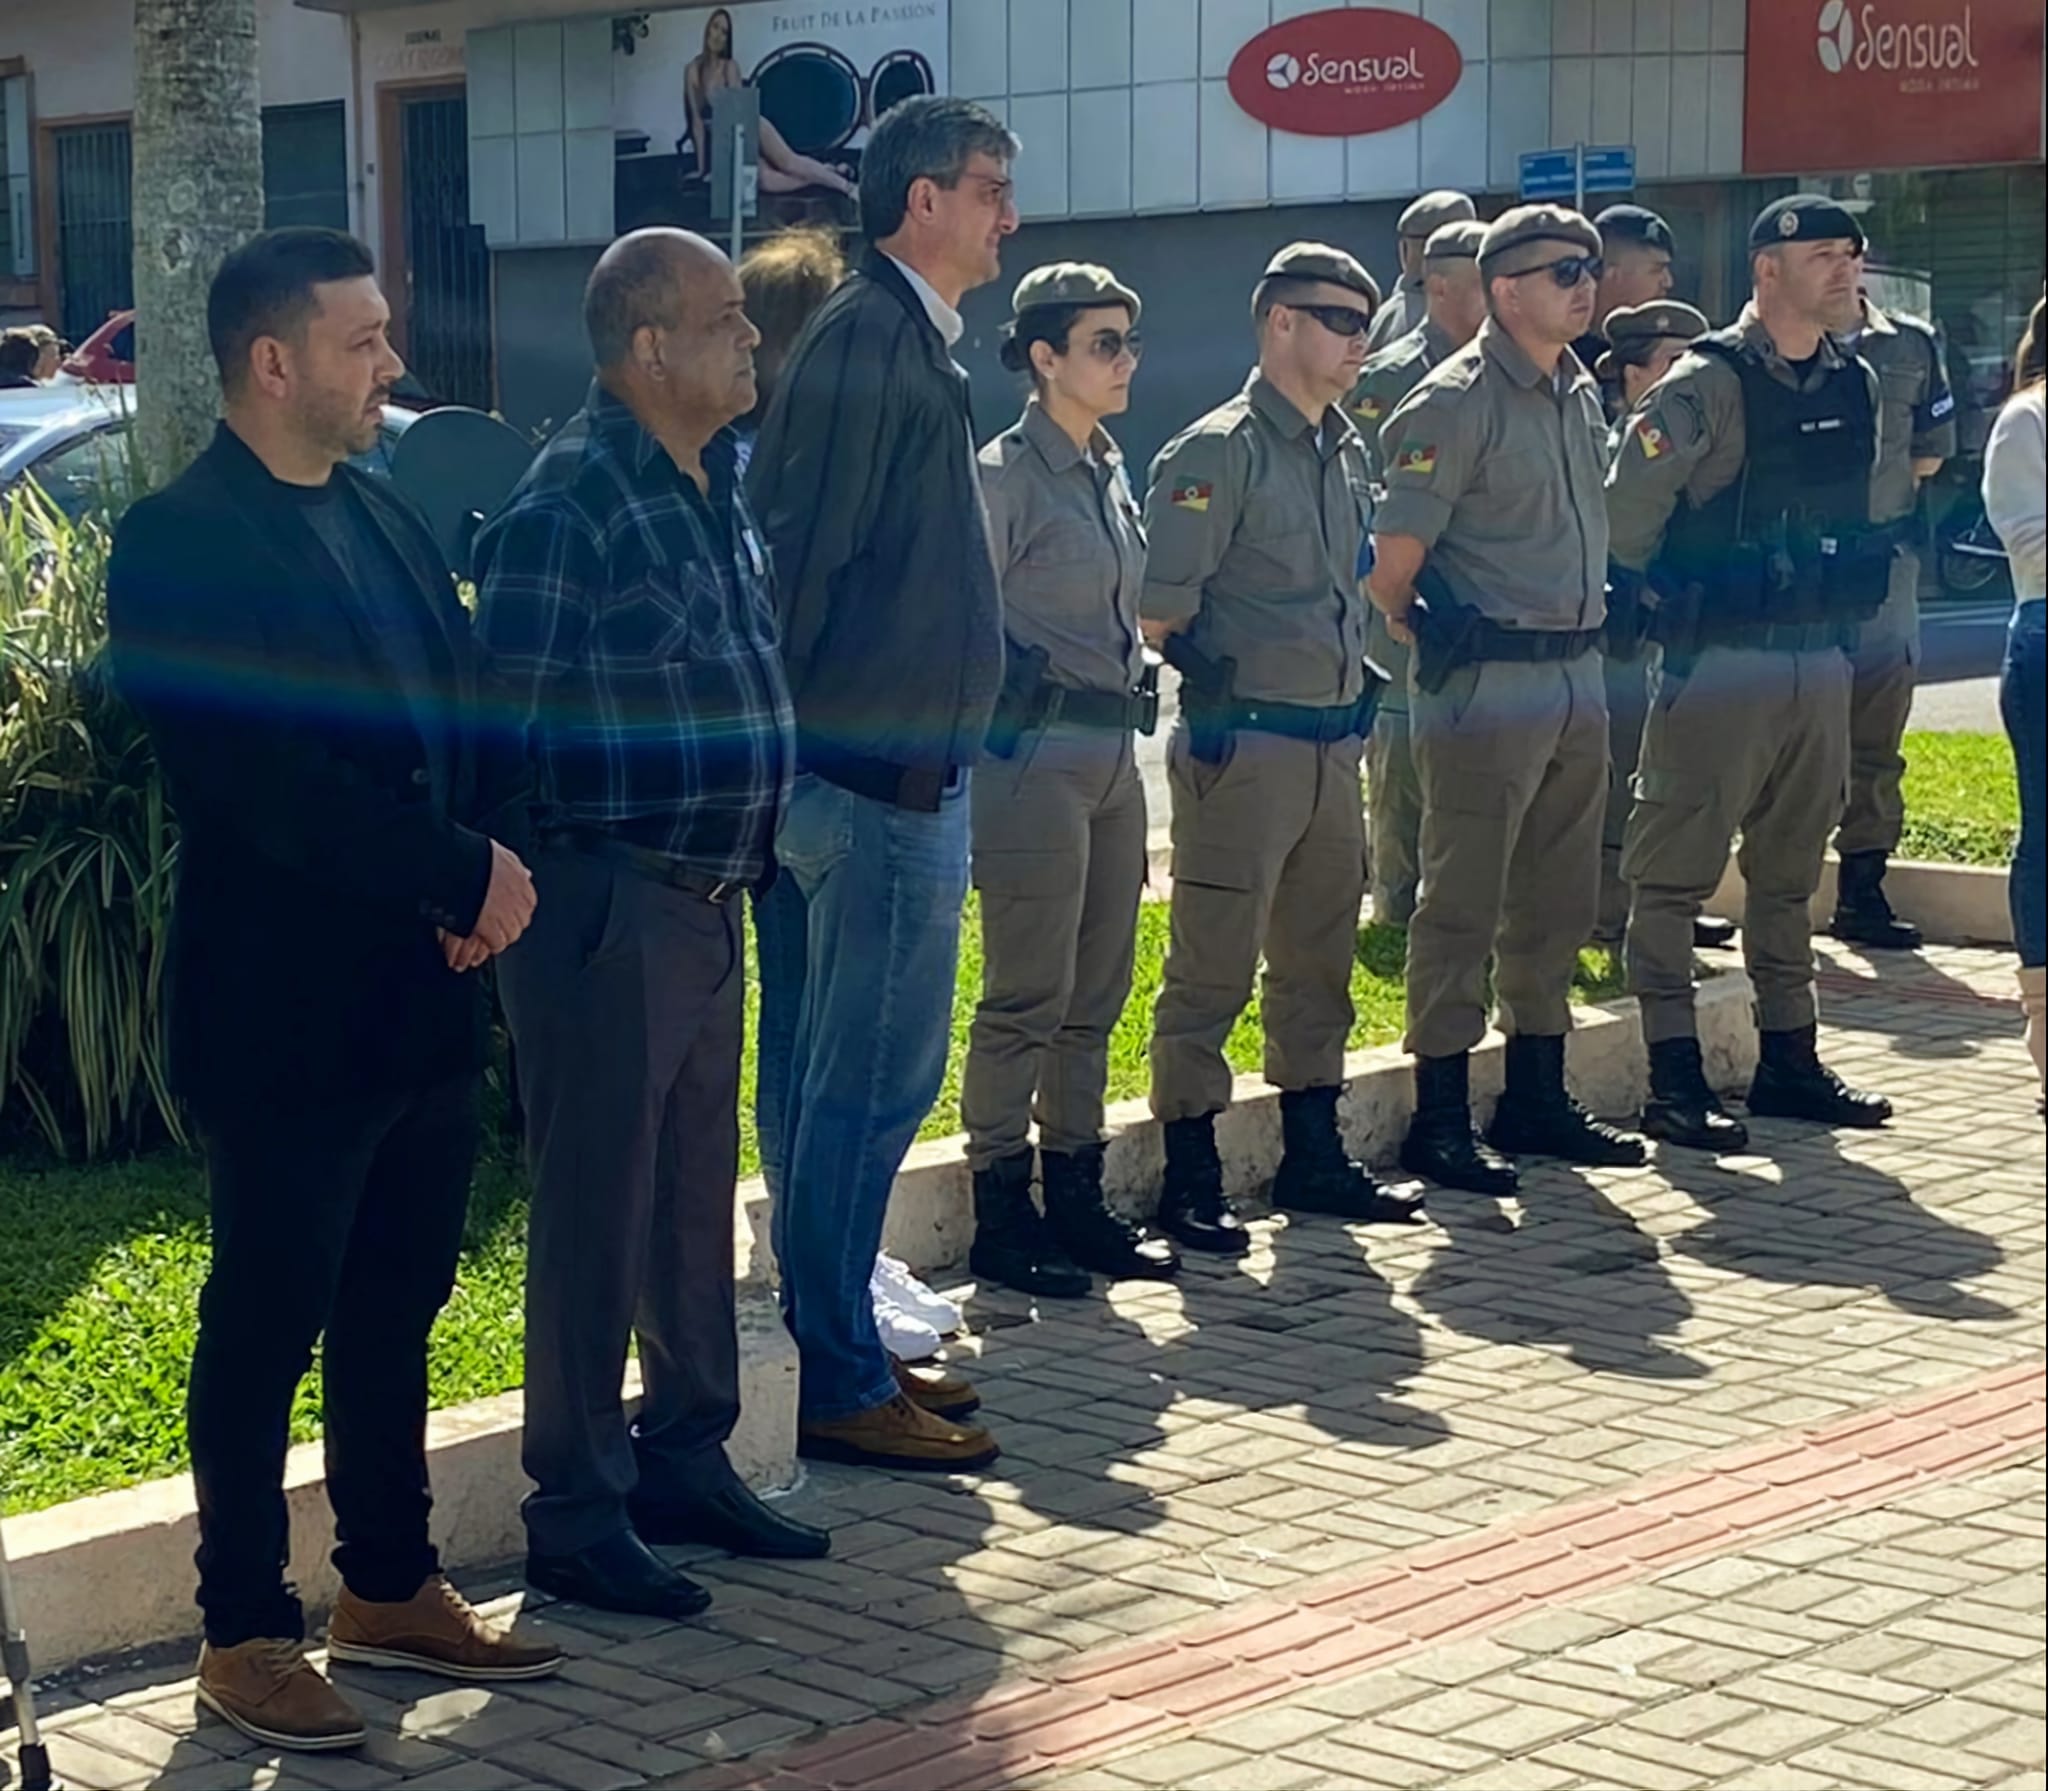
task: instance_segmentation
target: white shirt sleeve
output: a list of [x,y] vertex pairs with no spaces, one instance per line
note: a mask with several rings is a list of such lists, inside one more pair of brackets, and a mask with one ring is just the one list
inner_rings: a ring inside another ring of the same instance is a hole
[[2041,598],[2048,590],[2048,408],[2044,408],[2044,389],[2037,385],[2006,403],[1995,422],[1986,447],[1983,489],[1987,517],[2007,550],[2016,596],[2021,600]]

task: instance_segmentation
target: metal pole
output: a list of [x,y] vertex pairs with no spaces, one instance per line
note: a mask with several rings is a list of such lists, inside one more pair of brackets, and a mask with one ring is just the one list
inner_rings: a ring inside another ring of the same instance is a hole
[[729,159],[730,179],[730,257],[736,265],[742,256],[744,224],[743,212],[745,136],[744,127],[737,124],[733,127],[731,155]]
[[48,1749],[42,1742],[33,1702],[31,1682],[32,1673],[25,1636],[16,1619],[13,1588],[4,1546],[4,1538],[0,1538],[0,1666],[10,1683],[19,1739],[20,1791],[53,1791],[54,1786]]
[[1583,215],[1585,211],[1586,192],[1585,185],[1585,144],[1581,141],[1574,144],[1575,208]]

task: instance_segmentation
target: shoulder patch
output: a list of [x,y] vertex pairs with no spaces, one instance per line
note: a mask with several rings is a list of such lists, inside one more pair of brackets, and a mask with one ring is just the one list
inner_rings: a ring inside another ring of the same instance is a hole
[[1438,458],[1438,444],[1412,438],[1403,442],[1394,460],[1393,469],[1395,473],[1416,476],[1428,476],[1434,473]]
[[1664,427],[1661,413],[1653,412],[1639,416],[1633,426],[1632,432],[1645,459],[1653,460],[1662,456],[1669,449],[1669,440]]
[[1170,503],[1173,507],[1204,513],[1208,512],[1213,494],[1212,482],[1186,477],[1180,477],[1175,480],[1170,493]]

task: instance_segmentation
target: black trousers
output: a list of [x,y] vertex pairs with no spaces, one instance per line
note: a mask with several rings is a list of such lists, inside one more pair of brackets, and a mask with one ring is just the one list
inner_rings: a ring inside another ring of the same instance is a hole
[[425,1451],[428,1337],[453,1287],[476,1152],[479,1078],[467,1075],[436,1087],[282,1111],[258,1106],[202,1125],[212,1216],[212,1266],[204,1289],[188,1401],[188,1428],[200,1519],[199,1596],[208,1641],[223,1648],[258,1637],[301,1638],[303,1615],[286,1575],[289,1540],[283,1479],[292,1405],[317,1340],[322,1342],[326,1481],[339,1539],[334,1561],[349,1590],[375,1603],[407,1601],[440,1566],[428,1534],[430,1499]]
[[[538,902],[532,927],[504,960],[499,983],[515,1043],[533,1186],[527,1279],[524,1468],[537,1486],[523,1508],[531,1547],[542,1554],[576,1553],[628,1527],[628,1496],[658,1500],[711,1490],[732,1474],[722,1448],[739,1417],[734,1265],[739,1079],[744,1020],[740,903],[711,904],[604,859],[554,847],[532,859]],[[622,1387],[629,1340],[637,1337],[644,1392],[637,1424],[628,1430]]]

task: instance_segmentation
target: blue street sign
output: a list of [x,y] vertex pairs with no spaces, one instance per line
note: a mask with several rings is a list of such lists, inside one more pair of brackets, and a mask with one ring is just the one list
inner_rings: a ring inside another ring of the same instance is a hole
[[1632,145],[1578,146],[1525,153],[1520,156],[1520,196],[1526,201],[1545,199],[1577,200],[1581,195],[1631,191],[1636,183],[1635,149]]

